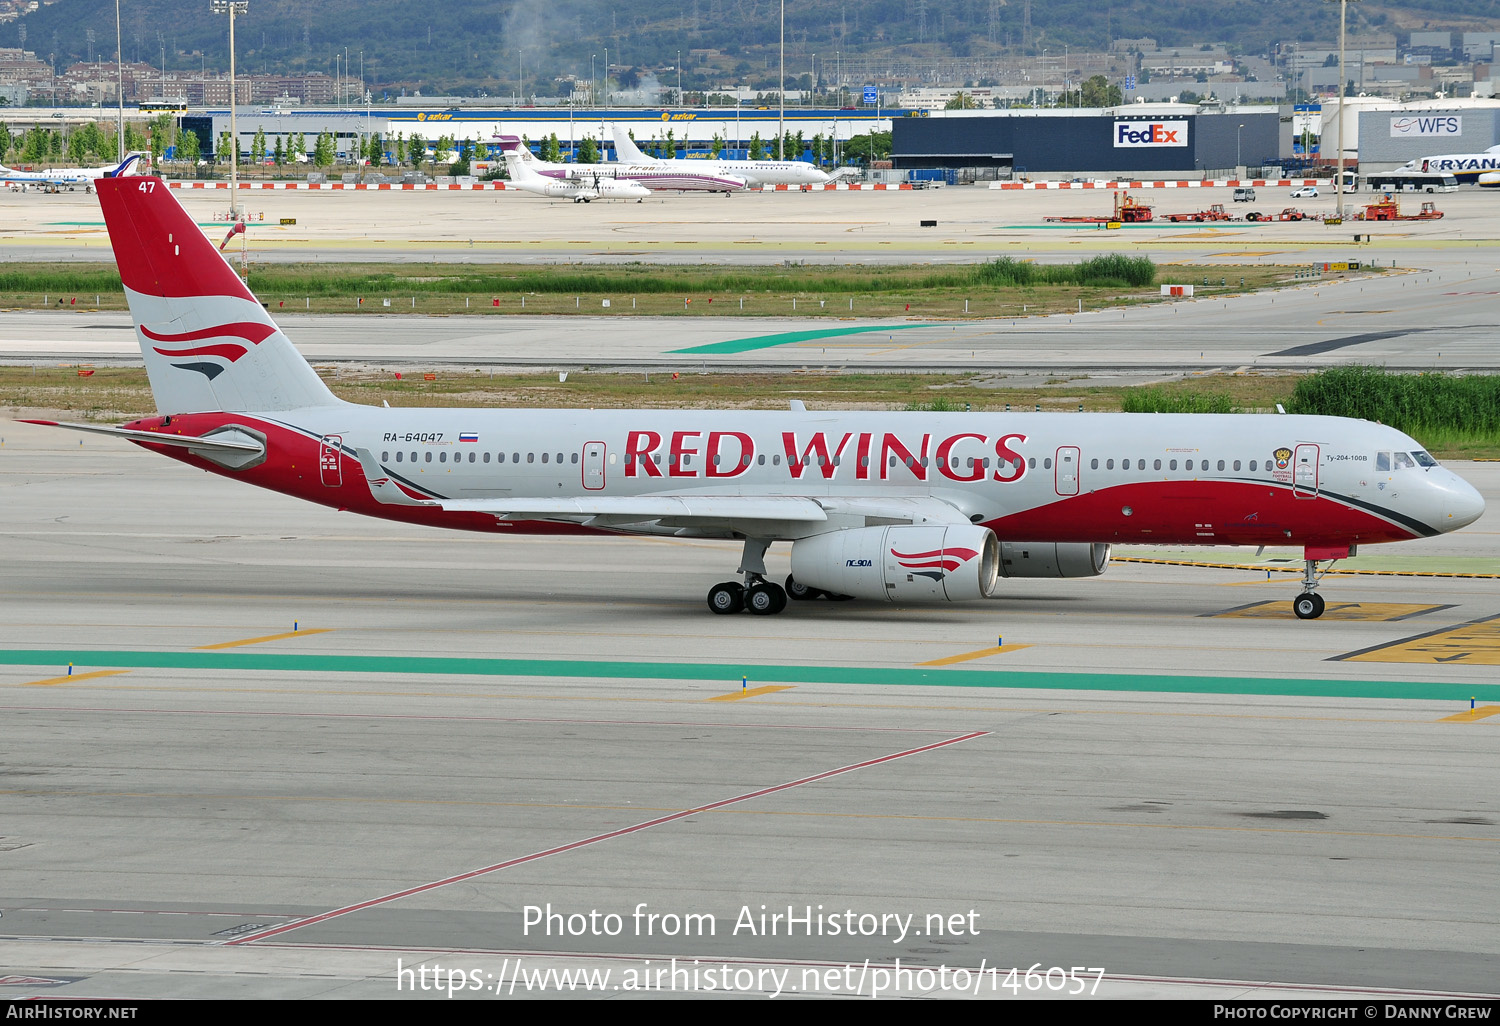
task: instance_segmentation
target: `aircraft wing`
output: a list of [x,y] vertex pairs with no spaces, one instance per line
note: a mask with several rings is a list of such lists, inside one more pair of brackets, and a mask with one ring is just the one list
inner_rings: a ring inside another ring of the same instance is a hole
[[565,497],[515,496],[470,499],[420,499],[412,496],[388,475],[368,449],[355,450],[374,497],[384,504],[436,507],[446,512],[478,512],[506,520],[560,520],[600,527],[615,527],[653,522],[684,528],[728,528],[770,523],[822,526],[826,529],[882,523],[891,524],[968,524],[970,520],[961,510],[941,500],[925,496],[809,496],[801,495],[659,494],[635,496],[578,495]]

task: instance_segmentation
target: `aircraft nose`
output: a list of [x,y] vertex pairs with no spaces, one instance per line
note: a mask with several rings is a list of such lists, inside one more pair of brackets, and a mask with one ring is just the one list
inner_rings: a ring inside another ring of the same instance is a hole
[[1444,517],[1440,526],[1445,530],[1454,530],[1468,525],[1479,519],[1485,509],[1485,502],[1478,490],[1457,475],[1453,475],[1452,483],[1445,490]]

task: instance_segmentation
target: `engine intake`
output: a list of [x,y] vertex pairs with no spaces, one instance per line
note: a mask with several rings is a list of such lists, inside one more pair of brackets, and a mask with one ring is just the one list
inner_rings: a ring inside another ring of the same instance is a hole
[[798,540],[791,550],[792,575],[798,582],[818,589],[859,598],[906,602],[974,600],[991,596],[998,576],[1000,544],[991,530],[976,525],[918,526],[871,527],[832,532]]

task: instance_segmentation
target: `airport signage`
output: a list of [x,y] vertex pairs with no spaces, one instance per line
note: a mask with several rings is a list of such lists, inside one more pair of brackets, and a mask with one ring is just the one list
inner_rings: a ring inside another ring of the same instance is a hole
[[1462,116],[1412,116],[1392,116],[1390,123],[1390,137],[1395,138],[1434,137],[1458,137],[1462,135]]
[[865,87],[863,93],[863,104],[877,104],[877,91],[876,87]]
[[1126,121],[1116,120],[1113,125],[1114,148],[1142,148],[1187,147],[1188,122],[1184,120],[1160,121],[1148,121],[1140,120]]

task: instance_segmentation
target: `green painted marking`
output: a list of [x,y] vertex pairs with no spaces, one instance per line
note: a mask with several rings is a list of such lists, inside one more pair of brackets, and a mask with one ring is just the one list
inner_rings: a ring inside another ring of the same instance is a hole
[[884,667],[770,665],[519,659],[269,654],[265,653],[68,650],[0,650],[0,665],[60,667],[122,667],[320,673],[412,674],[512,677],[593,678],[655,680],[701,680],[731,683],[744,677],[766,683],[809,683],[1144,692],[1467,701],[1473,696],[1500,703],[1500,686],[1457,682],[1294,679],[1038,672],[934,668],[922,669]]
[[734,354],[800,342],[874,332],[887,332],[931,326],[924,323],[887,326],[848,327],[790,332],[732,340],[673,351],[672,354]]

